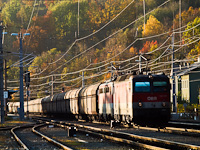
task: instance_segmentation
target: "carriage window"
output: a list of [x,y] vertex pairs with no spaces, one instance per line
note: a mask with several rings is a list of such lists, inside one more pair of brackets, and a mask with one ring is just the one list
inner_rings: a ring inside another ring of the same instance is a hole
[[156,92],[166,92],[167,90],[167,82],[163,81],[154,81],[153,84],[153,91]]
[[102,87],[99,91],[99,94],[103,93],[103,89]]
[[135,82],[135,92],[150,92],[150,82]]
[[108,93],[109,91],[109,87],[106,87],[105,89],[105,93]]

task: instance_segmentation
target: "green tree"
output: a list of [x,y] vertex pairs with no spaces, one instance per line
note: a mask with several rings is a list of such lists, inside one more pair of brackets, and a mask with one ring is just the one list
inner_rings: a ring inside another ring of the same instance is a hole
[[16,15],[17,19],[21,21],[21,25],[22,24],[24,28],[26,28],[29,22],[31,11],[31,7],[26,5],[22,5],[21,4],[20,9],[17,13]]
[[14,60],[13,62],[10,58],[7,63],[7,67],[9,67],[11,68],[9,68],[7,71],[8,79],[19,79],[19,67],[17,66],[13,66],[11,65],[15,64],[14,63]]
[[[52,11],[52,14],[55,19],[56,28],[57,36],[58,38],[62,39],[66,37],[67,41],[71,41],[75,39],[75,31],[77,34],[77,3],[74,3],[70,1],[62,1],[57,3],[49,10]],[[86,24],[85,23],[87,19],[86,17],[85,19],[86,13],[86,11],[88,7],[85,2],[80,2],[80,19],[79,17],[80,25],[80,32],[82,31]]]
[[[190,51],[188,56],[190,57],[195,55],[200,54],[200,45],[199,45],[200,43],[198,42],[199,43],[195,42],[194,44],[195,39],[196,40],[195,36],[198,36],[200,33],[200,25],[199,27],[200,21],[200,17],[196,17],[193,21],[188,23],[186,28],[185,31],[184,33],[183,31],[183,36],[185,44],[186,43],[191,43],[188,46],[188,47]],[[193,28],[194,27],[196,28]],[[194,29],[191,29],[192,28]]]
[[[31,75],[39,72],[43,70],[45,71],[42,73],[42,77],[43,76],[49,75],[50,72],[56,69],[62,64],[63,64],[65,60],[63,59],[59,61],[57,62],[59,63],[54,63],[48,66],[48,64],[53,62],[60,58],[62,56],[61,51],[60,51],[55,48],[51,49],[49,51],[45,52],[42,53],[41,56],[36,57],[33,62],[31,66],[30,65],[29,69],[31,73]],[[61,69],[60,74],[62,71]],[[46,68],[48,69],[45,69]],[[59,73],[59,70],[58,71]]]
[[6,3],[4,8],[2,10],[2,17],[4,24],[6,24],[8,26],[13,26],[15,25],[16,27],[17,18],[16,16],[21,7],[20,0],[10,0],[10,2]]
[[[44,52],[39,56],[35,58],[32,64],[28,69],[31,73],[31,76],[36,74],[39,73],[39,75],[37,76],[32,77],[32,78],[39,77],[48,76],[52,71],[56,69],[64,63],[66,61],[63,59],[61,60],[56,63],[49,65],[49,63],[51,63],[57,60],[62,56],[61,51],[60,51],[55,48],[53,48],[46,52]],[[52,79],[50,76],[49,78],[45,78],[40,80],[32,80],[31,85],[37,85],[47,83],[49,83]],[[50,86],[42,85],[39,90],[44,90],[42,89],[49,90],[46,88]],[[41,93],[37,93],[37,96],[41,96],[43,94],[43,97],[45,93]],[[35,87],[31,89],[35,91],[36,92],[38,90],[37,87]],[[58,69],[57,72],[60,73],[63,71],[60,69]]]

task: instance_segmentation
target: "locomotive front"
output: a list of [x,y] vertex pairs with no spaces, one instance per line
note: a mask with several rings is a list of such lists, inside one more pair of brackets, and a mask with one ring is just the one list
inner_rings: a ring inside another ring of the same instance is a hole
[[165,75],[140,75],[133,78],[133,118],[135,123],[144,124],[164,125],[169,121],[170,117],[170,87],[169,78]]

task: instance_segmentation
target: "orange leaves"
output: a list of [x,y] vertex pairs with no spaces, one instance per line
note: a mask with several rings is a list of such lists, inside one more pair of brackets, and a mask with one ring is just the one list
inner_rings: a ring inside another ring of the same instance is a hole
[[[187,23],[189,18],[193,18],[194,16],[198,16],[200,13],[200,9],[199,8],[193,9],[193,7],[189,7],[188,11],[183,11],[181,15],[183,23],[184,21],[185,23],[187,20]],[[180,17],[178,15],[177,14],[176,18]]]
[[45,68],[49,65],[47,63],[43,62],[41,66],[41,68]]
[[[181,14],[181,22],[182,26],[183,26],[189,22],[194,20],[196,17],[200,16],[200,8],[195,8],[195,9],[192,7],[188,7],[190,8],[186,11],[183,11]],[[179,27],[179,14],[177,14],[174,20],[174,27],[177,28]]]
[[110,77],[111,79],[111,73],[109,74],[107,74],[105,80],[109,79]]
[[151,41],[146,41],[146,42],[143,46],[143,48],[138,52],[142,53],[146,53],[150,51],[152,51],[157,48],[157,44],[158,45],[157,41],[153,41],[149,42]]
[[97,63],[98,59],[97,57],[94,61],[94,63]]

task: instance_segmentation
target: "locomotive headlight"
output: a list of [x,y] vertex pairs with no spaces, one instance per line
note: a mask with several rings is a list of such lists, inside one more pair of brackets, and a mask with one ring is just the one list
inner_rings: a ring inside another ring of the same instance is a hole
[[139,102],[138,105],[140,107],[142,107],[142,102]]
[[164,103],[163,101],[162,106],[165,107],[166,105],[165,101]]

